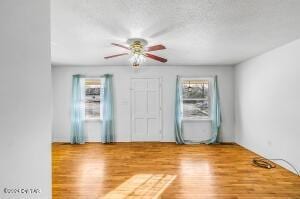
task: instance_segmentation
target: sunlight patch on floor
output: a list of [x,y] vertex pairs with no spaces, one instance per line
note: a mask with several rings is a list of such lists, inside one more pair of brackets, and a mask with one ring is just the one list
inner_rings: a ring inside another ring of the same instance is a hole
[[145,198],[154,199],[159,198],[164,191],[173,181],[176,177],[175,175],[157,174],[138,174],[133,176],[129,179],[107,194],[104,198],[107,199],[123,199],[134,198],[132,199]]

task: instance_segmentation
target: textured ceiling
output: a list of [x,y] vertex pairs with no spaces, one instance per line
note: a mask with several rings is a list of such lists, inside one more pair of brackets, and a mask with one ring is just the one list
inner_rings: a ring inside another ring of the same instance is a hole
[[[129,37],[141,37],[147,39],[150,45],[163,43],[168,49],[160,51],[155,51],[154,54],[167,58],[168,62],[163,65],[208,65],[235,64],[276,47],[294,40],[300,38],[300,0],[51,0],[51,42],[52,62],[56,64],[77,65],[128,65],[128,56],[120,57],[104,61],[104,56],[125,52],[120,48],[111,46],[110,43],[114,42],[124,44]],[[159,63],[148,59],[146,65],[162,65]]]

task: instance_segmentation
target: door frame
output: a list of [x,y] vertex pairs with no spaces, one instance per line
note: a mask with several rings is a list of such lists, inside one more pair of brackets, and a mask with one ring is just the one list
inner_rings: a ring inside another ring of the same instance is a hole
[[[160,109],[159,107],[160,127],[160,141],[157,142],[162,142],[163,136],[163,109],[162,104],[163,100],[162,89],[162,83],[163,78],[160,76],[139,76],[137,77],[130,77],[130,142],[136,142],[138,141],[133,141],[133,114],[132,110],[133,106],[133,93],[132,80],[137,79],[158,79],[159,81],[159,103]],[[146,142],[152,142],[150,141],[143,141]]]

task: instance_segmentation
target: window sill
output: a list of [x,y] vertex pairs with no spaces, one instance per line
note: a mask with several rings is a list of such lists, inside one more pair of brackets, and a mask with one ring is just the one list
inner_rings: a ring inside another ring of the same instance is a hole
[[207,119],[184,119],[181,121],[186,122],[209,122],[212,120],[209,118],[205,118]]
[[102,122],[104,120],[100,119],[86,119],[83,121],[88,122]]

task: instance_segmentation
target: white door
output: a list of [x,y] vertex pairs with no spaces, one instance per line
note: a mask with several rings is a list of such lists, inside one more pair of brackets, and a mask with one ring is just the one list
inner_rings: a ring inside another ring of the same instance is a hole
[[161,133],[161,95],[160,90],[161,84],[159,78],[137,78],[131,80],[131,119],[132,123],[131,125],[132,137],[132,141],[160,141],[162,136]]

